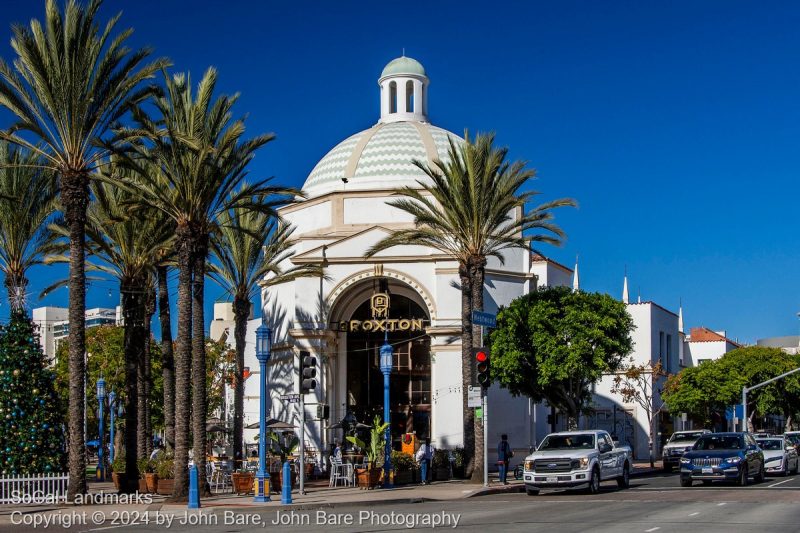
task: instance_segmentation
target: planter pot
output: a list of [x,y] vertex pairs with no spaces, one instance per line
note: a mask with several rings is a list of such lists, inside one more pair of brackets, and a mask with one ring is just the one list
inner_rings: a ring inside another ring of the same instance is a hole
[[231,475],[233,490],[236,494],[248,494],[252,491],[255,477],[253,473],[246,472],[248,473],[234,473]]
[[138,492],[143,493],[148,493],[147,483],[145,478],[141,477],[139,480],[138,488]]
[[402,471],[398,471],[394,473],[394,484],[398,485],[409,484],[413,482],[413,475],[411,470],[404,470]]
[[146,488],[148,493],[157,493],[158,475],[154,473],[145,473]]
[[116,490],[119,490],[121,486],[125,485],[126,479],[126,474],[123,472],[112,472],[112,479]]
[[448,468],[436,468],[433,472],[435,480],[440,481],[450,480],[450,473]]
[[159,478],[157,482],[157,494],[162,495],[168,496],[172,495],[174,486],[174,479],[163,479]]
[[457,479],[464,479],[466,478],[465,471],[465,467],[463,466],[454,466],[452,470],[453,470],[453,477]]
[[359,488],[371,490],[377,486],[380,480],[382,470],[377,468],[372,468],[370,469],[356,469],[355,471]]

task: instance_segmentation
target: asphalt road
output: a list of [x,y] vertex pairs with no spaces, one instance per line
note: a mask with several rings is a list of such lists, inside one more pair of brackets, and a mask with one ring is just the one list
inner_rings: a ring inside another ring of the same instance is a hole
[[[408,504],[334,507],[294,511],[271,509],[257,513],[253,508],[208,509],[189,515],[191,521],[186,524],[184,515],[177,515],[169,525],[165,516],[150,512],[150,524],[128,525],[111,523],[74,527],[69,531],[114,531],[159,532],[167,530],[179,532],[192,531],[248,532],[265,530],[299,532],[374,532],[392,530],[407,530],[409,521],[414,520],[420,528],[431,529],[428,520],[439,520],[438,528],[453,528],[469,531],[584,532],[648,533],[763,532],[800,532],[800,476],[784,478],[769,478],[763,483],[743,487],[721,484],[706,486],[698,484],[691,488],[680,488],[676,474],[660,474],[632,480],[630,489],[618,490],[615,483],[604,483],[600,494],[590,495],[577,491],[543,491],[533,498],[523,493],[487,496],[447,502],[431,502]],[[16,526],[13,531],[32,530]]]

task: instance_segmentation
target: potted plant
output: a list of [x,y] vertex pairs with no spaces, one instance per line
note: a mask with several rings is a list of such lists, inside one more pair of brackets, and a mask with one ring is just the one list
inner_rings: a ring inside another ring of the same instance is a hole
[[449,450],[438,449],[433,452],[432,464],[434,479],[438,481],[450,480],[450,467]]
[[157,494],[164,495],[170,496],[173,492],[174,484],[174,457],[170,454],[164,454],[157,462],[155,466],[155,472],[157,475]]
[[392,451],[391,457],[392,467],[394,474],[394,483],[399,485],[412,483],[414,480],[415,460],[411,454],[399,451]]
[[465,479],[466,475],[466,470],[467,458],[465,450],[463,447],[456,447],[452,449],[453,462],[452,465],[453,477],[459,479]]
[[240,469],[231,474],[232,485],[233,487],[233,492],[240,495],[245,494],[249,494],[253,489],[255,477],[253,472]]
[[146,493],[155,492],[157,480],[152,482],[152,491],[148,485],[147,473],[151,473],[151,478],[154,470],[152,463],[146,458],[141,458],[137,460],[137,464],[139,475],[139,493]]
[[126,479],[125,470],[126,470],[125,455],[120,453],[115,458],[111,465],[112,471],[112,478],[114,485],[117,490],[126,483]]
[[385,443],[384,434],[389,424],[383,423],[380,417],[376,415],[370,433],[370,443],[365,448],[365,452],[367,468],[355,469],[359,487],[367,489],[373,489],[380,481],[382,461]]

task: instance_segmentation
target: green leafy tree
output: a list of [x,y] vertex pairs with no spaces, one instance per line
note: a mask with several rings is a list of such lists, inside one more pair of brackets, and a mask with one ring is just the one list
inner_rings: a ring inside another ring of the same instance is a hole
[[[702,423],[703,427],[714,428],[714,418],[719,418],[732,401],[736,398],[737,392],[737,381],[729,379],[721,373],[721,369],[714,361],[702,362],[697,366],[683,369],[677,374],[670,376],[666,381],[662,395],[670,413],[685,413],[692,419]],[[737,394],[741,395],[741,386]]]
[[490,334],[493,377],[514,395],[523,395],[538,401],[544,400],[566,414],[570,428],[577,428],[578,418],[591,396],[591,385],[599,380],[605,373],[615,371],[632,350],[631,332],[634,326],[624,304],[607,295],[580,291],[576,292],[564,287],[539,289],[516,299],[498,312],[498,327]]
[[4,281],[11,309],[23,310],[26,299],[28,282],[27,272],[31,267],[41,264],[44,257],[50,250],[54,237],[47,224],[52,219],[56,206],[57,193],[53,173],[43,167],[40,155],[0,140],[0,270],[4,275]]
[[576,205],[573,199],[561,199],[530,207],[529,205],[540,193],[533,190],[521,191],[535,176],[535,170],[527,169],[524,161],[508,162],[508,149],[494,146],[495,134],[478,134],[472,141],[465,132],[465,141],[462,145],[450,141],[448,161],[435,161],[431,164],[413,161],[428,176],[415,187],[403,187],[395,192],[399,198],[388,204],[413,215],[415,228],[396,230],[368,251],[367,257],[395,246],[418,245],[431,247],[447,255],[458,262],[461,295],[462,405],[464,416],[464,435],[465,449],[470,457],[466,473],[476,481],[482,479],[481,470],[475,468],[475,458],[483,455],[482,424],[467,405],[468,388],[472,384],[471,365],[471,350],[473,342],[472,310],[483,310],[485,269],[490,256],[504,261],[503,251],[512,248],[529,249],[535,241],[559,246],[565,233],[553,222],[553,210],[559,207]]
[[69,481],[68,500],[86,491],[85,460],[83,437],[85,322],[84,232],[89,194],[88,186],[94,170],[108,154],[107,134],[132,106],[141,103],[150,96],[153,89],[142,84],[167,64],[163,59],[144,65],[151,51],[146,48],[132,51],[125,44],[133,30],[127,29],[115,34],[119,14],[102,26],[97,19],[101,0],[89,0],[85,6],[73,0],[67,0],[62,13],[55,0],[46,0],[44,23],[34,18],[27,27],[18,23],[12,26],[11,46],[16,56],[11,64],[0,58],[0,105],[11,113],[13,121],[8,130],[0,132],[0,137],[42,156],[42,165],[57,174],[65,222],[69,230],[70,254],[69,272],[70,372]]
[[0,473],[5,476],[62,472],[66,466],[63,433],[63,412],[59,407],[59,400],[53,385],[53,372],[49,369],[33,324],[23,312],[14,309],[9,325],[0,327],[0,452]]

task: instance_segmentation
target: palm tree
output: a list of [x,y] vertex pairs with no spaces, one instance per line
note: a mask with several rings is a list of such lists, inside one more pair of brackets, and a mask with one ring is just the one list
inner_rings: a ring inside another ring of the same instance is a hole
[[241,461],[243,448],[244,357],[246,329],[251,307],[251,301],[260,287],[283,283],[304,276],[319,275],[320,269],[316,266],[302,266],[285,269],[285,262],[293,256],[291,235],[293,228],[264,213],[239,207],[224,211],[217,217],[217,229],[212,236],[211,245],[212,256],[217,261],[209,263],[209,276],[233,298],[234,328],[236,355],[234,374],[234,412],[233,439],[234,461]]
[[27,270],[43,262],[43,258],[50,250],[55,238],[47,225],[55,210],[57,196],[52,172],[41,168],[40,155],[11,145],[0,140],[0,269],[5,277],[5,285],[12,310],[23,310],[28,285]]
[[[148,413],[139,394],[147,394],[148,390],[143,384],[146,376],[144,365],[146,354],[146,303],[157,261],[164,246],[168,245],[173,238],[170,227],[159,224],[158,218],[141,211],[133,212],[129,209],[133,193],[122,187],[117,187],[109,182],[95,181],[90,188],[94,199],[88,208],[86,232],[90,254],[99,260],[88,264],[87,269],[115,277],[120,285],[124,331],[125,384],[125,449],[127,486],[122,489],[127,492],[135,492],[138,488],[138,472],[137,459],[145,456],[145,444],[141,443],[147,422],[142,417]],[[66,262],[70,259],[63,255],[51,255],[46,262]],[[53,226],[54,231],[65,236],[69,233],[68,228]],[[50,291],[63,281],[45,289]]]
[[153,90],[141,84],[167,63],[162,60],[143,65],[150,52],[147,47],[133,52],[124,45],[133,30],[127,29],[112,37],[119,15],[115,16],[101,29],[96,18],[101,0],[90,0],[85,7],[72,0],[68,0],[62,14],[55,0],[47,0],[44,25],[34,18],[29,27],[13,25],[11,45],[17,55],[11,66],[0,58],[0,105],[10,111],[16,121],[0,137],[42,155],[42,165],[56,172],[60,182],[60,196],[70,240],[69,289],[69,476],[68,499],[86,491],[83,424],[84,408],[85,298],[84,233],[89,195],[88,185],[93,171],[107,154],[107,149],[100,147],[107,132],[132,106],[148,98]]
[[464,415],[464,445],[470,457],[466,472],[476,480],[482,476],[480,469],[474,469],[475,459],[483,456],[482,425],[476,421],[472,410],[467,407],[467,391],[472,384],[471,367],[471,350],[473,342],[472,310],[482,310],[485,270],[488,257],[494,257],[504,262],[503,251],[510,248],[528,249],[534,241],[559,245],[565,234],[553,221],[553,208],[576,205],[572,199],[554,200],[525,211],[526,206],[539,192],[519,190],[535,175],[535,170],[526,169],[526,162],[511,163],[506,160],[508,149],[494,147],[494,134],[478,134],[472,142],[465,132],[465,142],[457,146],[451,139],[449,149],[449,162],[436,161],[432,164],[413,162],[429,177],[428,181],[418,181],[418,187],[403,187],[395,192],[402,197],[388,203],[412,215],[415,223],[413,229],[396,230],[368,250],[367,257],[397,245],[421,245],[436,249],[458,261],[462,306],[462,404]]
[[156,268],[157,275],[159,321],[161,333],[161,342],[164,410],[165,446],[168,451],[173,451],[175,440],[175,381],[173,347],[168,280],[169,267],[165,259],[165,254],[162,250],[162,256]]
[[[174,221],[178,270],[178,332],[175,356],[175,460],[178,465],[187,464],[189,444],[189,380],[191,367],[192,397],[192,429],[194,453],[200,476],[200,486],[205,487],[205,460],[206,422],[204,301],[203,294],[210,235],[216,228],[219,214],[233,207],[243,207],[274,215],[276,207],[289,201],[286,195],[298,194],[296,190],[268,185],[268,178],[243,186],[247,166],[259,148],[274,138],[271,134],[244,140],[244,119],[233,119],[232,112],[237,96],[213,97],[217,77],[214,68],[206,71],[193,95],[188,75],[165,76],[166,94],[155,99],[156,118],[152,119],[139,109],[134,114],[138,127],[133,130],[119,130],[122,137],[140,137],[147,140],[131,142],[128,164],[137,171],[136,182],[131,184],[140,193],[140,203],[159,210]],[[186,469],[177,467],[173,495],[176,500],[188,494],[188,474]],[[145,160],[157,166],[159,173],[148,172],[143,164]]]

